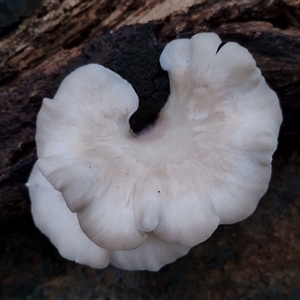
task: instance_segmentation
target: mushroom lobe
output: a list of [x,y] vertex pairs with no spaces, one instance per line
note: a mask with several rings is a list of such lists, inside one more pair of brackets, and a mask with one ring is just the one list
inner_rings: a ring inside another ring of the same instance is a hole
[[99,65],[92,64],[79,68],[64,79],[53,100],[45,99],[38,115],[36,136],[38,159],[29,179],[28,186],[32,203],[32,212],[36,224],[50,239],[65,258],[97,268],[103,268],[109,263],[124,269],[146,269],[154,271],[184,255],[194,246],[210,237],[219,224],[228,224],[240,221],[249,216],[255,209],[259,200],[267,190],[270,178],[272,156],[277,146],[277,137],[282,118],[277,96],[267,85],[250,53],[238,44],[229,42],[223,45],[217,35],[212,33],[200,33],[189,39],[175,40],[166,46],[160,57],[161,67],[168,72],[170,81],[170,96],[153,127],[140,135],[132,135],[128,120],[138,107],[138,97],[130,84],[115,73]]

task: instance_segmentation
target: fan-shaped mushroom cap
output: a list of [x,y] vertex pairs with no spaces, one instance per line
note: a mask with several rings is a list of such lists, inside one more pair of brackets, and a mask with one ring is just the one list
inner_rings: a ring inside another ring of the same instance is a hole
[[32,211],[36,224],[52,241],[66,258],[99,268],[104,267],[110,262],[120,268],[157,270],[162,266],[187,253],[191,247],[206,240],[220,224],[234,223],[248,217],[255,209],[259,200],[266,191],[270,180],[272,155],[277,145],[277,137],[281,121],[281,112],[276,94],[269,88],[248,51],[235,43],[227,43],[217,52],[221,42],[217,35],[210,33],[197,34],[191,39],[175,40],[166,46],[160,58],[161,66],[169,73],[171,94],[155,125],[137,137],[131,133],[128,120],[138,107],[138,98],[130,84],[115,73],[101,66],[93,64],[77,69],[64,80],[53,100],[45,99],[38,115],[36,139],[39,159],[28,182],[32,205]]

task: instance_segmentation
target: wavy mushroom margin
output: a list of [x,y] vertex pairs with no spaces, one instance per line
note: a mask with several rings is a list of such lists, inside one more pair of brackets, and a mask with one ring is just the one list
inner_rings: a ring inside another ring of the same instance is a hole
[[267,190],[271,174],[272,156],[277,146],[277,138],[282,118],[278,97],[267,85],[250,53],[238,44],[229,42],[219,49],[222,40],[214,33],[200,33],[189,39],[180,39],[169,43],[161,54],[160,61],[162,68],[168,72],[170,81],[170,96],[158,119],[152,127],[137,136],[132,134],[128,120],[138,107],[138,97],[130,84],[115,73],[99,65],[92,64],[79,68],[64,79],[53,100],[45,98],[38,116],[36,138],[38,158],[28,182],[34,220],[38,228],[47,235],[63,257],[96,268],[104,268],[110,263],[120,268],[154,271],[184,255],[194,246],[208,239],[219,224],[229,224],[241,221],[253,213],[259,200]]

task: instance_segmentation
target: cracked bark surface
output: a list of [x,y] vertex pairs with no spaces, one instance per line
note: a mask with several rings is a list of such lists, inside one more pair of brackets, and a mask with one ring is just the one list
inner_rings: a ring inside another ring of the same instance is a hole
[[[132,126],[138,129],[149,123],[157,114],[166,99],[168,91],[166,79],[162,74],[157,60],[163,48],[163,44],[177,37],[190,36],[195,33],[203,31],[214,31],[220,35],[224,41],[231,40],[239,43],[250,50],[270,85],[279,95],[285,116],[281,137],[294,135],[295,143],[299,132],[299,87],[299,4],[295,1],[244,1],[202,2],[169,14],[165,19],[158,20],[150,30],[148,25],[132,31],[123,28],[120,32],[109,32],[125,23],[139,21],[137,16],[141,15],[140,20],[147,20],[145,10],[151,18],[158,10],[162,16],[164,2],[156,4],[150,1],[144,3],[126,2],[127,6],[121,3],[115,7],[113,2],[98,4],[82,1],[64,1],[60,4],[56,1],[45,1],[44,6],[37,11],[37,15],[24,21],[17,30],[0,39],[1,52],[0,71],[1,142],[0,179],[0,220],[9,219],[13,216],[28,212],[28,202],[24,185],[35,156],[34,142],[35,128],[35,118],[43,97],[52,97],[63,77],[74,68],[89,62],[97,62],[113,69],[133,84],[141,100],[141,108],[132,120]],[[102,38],[93,41],[92,37],[107,32]],[[143,76],[145,65],[150,73],[148,77]],[[143,49],[147,56],[142,56],[137,49]],[[149,86],[149,82],[155,81],[158,87]],[[127,61],[134,60],[134,64],[128,68]],[[161,99],[155,93],[163,93],[165,97]],[[151,36],[150,40],[146,41],[143,36]],[[96,18],[102,10],[104,16]],[[121,14],[119,6],[123,8]],[[87,18],[86,25],[82,25]],[[145,63],[145,57],[149,57]]]

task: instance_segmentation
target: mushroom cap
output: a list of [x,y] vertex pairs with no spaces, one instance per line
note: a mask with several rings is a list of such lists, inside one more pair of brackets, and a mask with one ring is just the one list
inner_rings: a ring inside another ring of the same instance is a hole
[[100,65],[92,64],[79,68],[64,79],[53,100],[45,99],[38,115],[36,140],[39,158],[28,183],[32,205],[32,213],[38,227],[48,236],[64,257],[95,267],[105,267],[109,262],[121,268],[157,270],[162,266],[186,254],[191,247],[206,240],[220,224],[230,224],[244,219],[254,211],[259,200],[266,191],[270,180],[272,155],[277,145],[277,137],[282,118],[277,96],[267,85],[249,51],[235,43],[227,43],[218,51],[221,40],[214,33],[201,33],[189,39],[175,40],[166,46],[160,58],[161,67],[169,73],[171,91],[168,101],[153,126],[138,136],[132,134],[128,120],[138,107],[138,97],[129,83],[118,75]]

